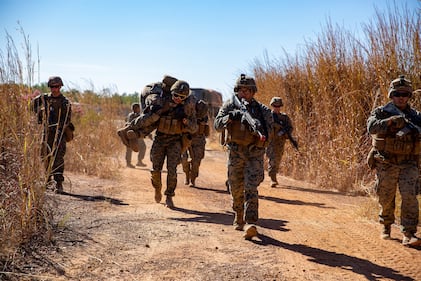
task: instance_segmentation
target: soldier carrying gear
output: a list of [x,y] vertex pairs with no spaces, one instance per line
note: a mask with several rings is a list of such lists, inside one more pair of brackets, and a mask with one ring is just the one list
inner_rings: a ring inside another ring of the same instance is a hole
[[419,186],[419,170],[418,166],[421,149],[421,113],[410,106],[408,102],[413,90],[411,82],[402,75],[391,82],[388,94],[391,101],[385,105],[378,107],[372,111],[367,121],[367,130],[371,134],[373,147],[368,155],[367,160],[370,168],[376,169],[376,181],[374,189],[378,197],[380,208],[379,221],[383,226],[381,238],[390,240],[391,226],[395,221],[395,198],[398,185],[401,198],[401,230],[403,234],[402,244],[406,246],[414,246],[421,245],[421,239],[415,236],[417,229],[419,214],[419,203],[417,197],[417,193]]
[[235,83],[233,97],[225,102],[219,110],[214,122],[214,127],[216,131],[221,132],[226,130],[227,134],[225,144],[229,152],[228,167],[228,182],[233,202],[232,207],[235,213],[233,224],[236,230],[245,230],[244,239],[250,239],[258,234],[255,224],[258,220],[258,192],[257,188],[264,178],[264,167],[263,167],[265,148],[271,137],[271,128],[273,121],[270,109],[263,104],[254,99],[257,89],[255,80],[242,73]]
[[171,96],[162,96],[157,103],[167,110],[161,112],[159,118],[155,136],[150,153],[152,163],[151,176],[151,181],[155,191],[155,200],[158,204],[162,198],[161,190],[162,186],[161,174],[165,158],[167,163],[167,186],[165,191],[166,199],[166,205],[171,208],[174,206],[173,199],[177,183],[177,165],[181,162],[182,138],[183,134],[194,134],[197,130],[197,124],[195,108],[196,102],[194,96],[189,95],[190,89],[188,83],[179,79],[171,88]]

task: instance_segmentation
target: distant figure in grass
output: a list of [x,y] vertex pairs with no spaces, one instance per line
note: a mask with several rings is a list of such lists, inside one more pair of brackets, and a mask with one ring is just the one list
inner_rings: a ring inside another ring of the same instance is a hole
[[47,84],[51,92],[47,94],[41,94],[35,97],[32,102],[33,109],[38,115],[38,123],[43,125],[43,133],[42,156],[49,180],[50,182],[54,178],[56,185],[56,193],[63,193],[64,169],[64,158],[66,151],[66,142],[71,141],[73,137],[74,126],[71,122],[71,104],[67,98],[60,92],[63,82],[61,78],[57,76],[50,77]]
[[[137,146],[139,147],[136,166],[143,167],[147,166],[143,163],[143,161],[146,151],[146,146],[145,142],[143,138],[136,138],[137,142],[138,142]],[[133,103],[132,106],[132,112],[130,112],[126,118],[126,123],[129,123],[140,115],[141,111],[139,103]],[[132,150],[130,147],[126,146],[126,155],[125,155],[127,167],[132,168],[136,167],[131,163],[132,159]]]
[[268,174],[271,179],[271,187],[276,187],[278,184],[277,178],[277,174],[279,170],[279,166],[284,152],[285,143],[288,138],[291,140],[292,138],[291,133],[292,135],[293,128],[291,120],[287,114],[280,111],[280,110],[283,105],[283,100],[279,97],[273,97],[270,102],[270,105],[272,109],[272,114],[274,122],[272,125],[273,131],[273,137],[270,142],[266,150],[266,154],[268,158]]
[[412,83],[402,75],[391,82],[388,93],[390,102],[373,110],[367,121],[367,128],[373,139],[373,147],[367,158],[369,167],[376,170],[376,178],[375,189],[381,209],[380,208],[379,220],[383,227],[381,234],[381,238],[390,240],[391,226],[395,221],[395,202],[396,192],[398,187],[402,199],[400,207],[401,211],[400,218],[401,230],[403,234],[402,244],[406,246],[414,246],[421,245],[421,240],[416,236],[419,214],[419,204],[417,197],[420,174],[418,165],[421,147],[421,113],[412,108],[408,103],[413,93]]

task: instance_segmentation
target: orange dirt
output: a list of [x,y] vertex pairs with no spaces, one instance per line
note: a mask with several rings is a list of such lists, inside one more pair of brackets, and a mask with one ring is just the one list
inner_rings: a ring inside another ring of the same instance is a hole
[[175,209],[167,209],[163,203],[155,204],[153,190],[151,186],[149,168],[123,169],[121,181],[111,181],[73,174],[67,174],[71,181],[66,181],[65,186],[66,195],[51,195],[57,203],[57,219],[62,230],[54,236],[54,247],[37,249],[38,262],[32,262],[27,275],[18,276],[19,280],[83,280],[293,280],[353,280],[421,280],[421,249],[403,247],[397,225],[392,228],[392,240],[386,241],[379,239],[380,225],[361,216],[361,206],[371,199],[363,197],[351,197],[335,192],[320,190],[309,184],[279,176],[280,188],[270,188],[268,176],[259,188],[259,205],[260,218],[258,226],[259,236],[251,241],[242,239],[243,232],[234,230],[232,226],[233,216],[230,197],[225,188],[226,170],[226,153],[208,150],[202,164],[196,188],[184,186],[184,175],[179,167],[179,182],[174,199]]

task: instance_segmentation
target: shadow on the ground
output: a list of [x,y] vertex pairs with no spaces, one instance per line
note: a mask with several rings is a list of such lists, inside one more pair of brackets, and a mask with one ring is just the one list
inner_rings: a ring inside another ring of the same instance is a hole
[[295,186],[286,185],[280,184],[280,188],[293,190],[297,190],[297,191],[313,193],[326,194],[342,196],[351,196],[353,195],[345,192],[344,192],[328,190],[315,189],[311,188],[307,188]]
[[263,228],[271,229],[274,230],[278,230],[284,232],[291,231],[288,229],[284,227],[287,225],[285,224],[289,222],[284,220],[271,219],[259,218],[258,223],[257,225]]
[[301,244],[290,244],[283,242],[262,234],[258,234],[258,240],[252,240],[253,243],[266,246],[271,245],[284,248],[294,252],[296,252],[309,257],[309,261],[324,265],[354,272],[354,273],[362,275],[368,280],[378,280],[384,278],[392,280],[412,281],[416,280],[411,277],[403,275],[394,269],[376,264],[367,260],[343,254],[333,252],[308,246]]
[[234,218],[233,214],[228,212],[224,213],[207,212],[203,212],[199,211],[176,207],[172,207],[171,210],[182,212],[188,214],[194,215],[197,217],[189,218],[170,218],[168,219],[174,220],[190,222],[200,222],[217,224],[228,225],[232,225],[233,219]]
[[[171,210],[182,212],[187,214],[196,215],[196,217],[190,218],[171,218],[169,219],[174,220],[188,222],[198,222],[218,224],[225,225],[232,225],[234,218],[234,212],[219,213],[209,212],[204,212],[182,208],[176,207],[172,207]],[[290,230],[284,227],[288,221],[272,219],[259,218],[258,225],[261,227],[274,230],[284,231],[288,231]]]
[[199,190],[208,191],[212,191],[218,193],[224,194],[228,194],[229,193],[225,190],[215,189],[205,187],[201,187],[196,185],[197,186],[191,187],[189,188],[194,188]]
[[97,195],[93,196],[87,195],[75,194],[67,192],[64,192],[60,194],[63,195],[65,195],[77,198],[85,201],[89,201],[93,202],[102,201],[107,202],[111,204],[118,205],[130,205],[126,203],[125,203],[121,200],[101,195]]
[[273,201],[273,202],[282,204],[299,205],[312,206],[320,208],[334,209],[334,207],[329,207],[324,205],[326,204],[322,203],[318,203],[306,202],[299,200],[291,200],[275,197],[269,196],[265,196],[259,195],[259,199]]

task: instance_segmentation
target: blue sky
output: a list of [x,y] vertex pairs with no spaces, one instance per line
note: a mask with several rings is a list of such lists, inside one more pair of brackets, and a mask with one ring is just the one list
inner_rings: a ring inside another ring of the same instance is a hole
[[[21,49],[22,37],[18,31],[18,21],[29,38],[35,62],[38,45],[40,57],[40,73],[35,74],[35,82],[44,82],[52,75],[60,75],[68,87],[100,91],[106,87],[121,94],[139,92],[148,83],[158,81],[166,74],[185,80],[193,87],[213,88],[228,96],[231,92],[237,76],[241,73],[251,74],[255,60],[262,61],[266,53],[270,59],[282,57],[285,51],[292,56],[309,41],[316,40],[328,20],[355,33],[360,32],[361,26],[374,18],[376,9],[384,12],[393,2],[385,0],[313,0],[291,1],[279,0],[268,1],[248,0],[115,0],[0,0],[0,49],[4,54],[6,43],[6,31],[12,36],[18,48]],[[397,0],[400,4],[419,9],[421,5],[419,0]]]

